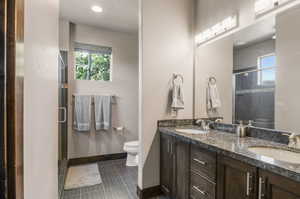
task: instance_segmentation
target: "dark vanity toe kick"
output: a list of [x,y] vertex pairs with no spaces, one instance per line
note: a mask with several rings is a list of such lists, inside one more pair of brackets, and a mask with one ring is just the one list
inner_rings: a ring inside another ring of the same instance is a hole
[[[282,163],[279,161],[274,161],[274,163],[266,162],[258,159],[259,155],[252,154],[249,158],[249,151],[247,154],[239,153],[222,148],[222,146],[218,147],[208,143],[205,143],[206,139],[202,142],[199,137],[195,138],[191,135],[183,135],[177,132],[174,128],[160,127],[159,130],[161,132],[173,136],[182,140],[189,142],[205,149],[207,149],[218,154],[221,154],[232,158],[249,164],[257,167],[274,173],[288,178],[295,181],[300,182],[300,165],[291,164],[287,163]],[[220,134],[224,134],[232,140],[240,138],[234,138],[234,135],[228,133],[220,132]],[[256,145],[261,145],[262,141],[258,139],[252,138],[251,141],[257,140],[258,144]],[[277,144],[268,141],[264,141],[269,144]],[[213,139],[212,136],[209,138]]]

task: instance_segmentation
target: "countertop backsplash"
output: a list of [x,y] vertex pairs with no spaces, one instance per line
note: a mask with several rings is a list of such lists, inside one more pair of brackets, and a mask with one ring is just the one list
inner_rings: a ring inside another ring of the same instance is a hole
[[[271,141],[284,144],[288,144],[289,140],[289,136],[291,132],[280,131],[275,129],[268,129],[256,127],[249,127],[249,129],[247,132],[247,136],[250,137],[257,138],[269,141]],[[195,123],[196,119],[175,119],[173,120],[159,120],[158,123],[158,127],[171,127],[182,126],[195,125]],[[213,129],[225,132],[234,134],[236,130],[237,125],[235,124],[215,123],[213,123],[212,126]],[[200,118],[204,120],[209,120],[209,118]],[[214,117],[213,120],[215,119]]]

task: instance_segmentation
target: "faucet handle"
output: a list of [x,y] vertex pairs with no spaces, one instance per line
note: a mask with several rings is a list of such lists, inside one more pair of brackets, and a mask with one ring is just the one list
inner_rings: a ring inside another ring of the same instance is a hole
[[223,121],[223,119],[219,118],[214,121],[214,122],[218,123],[222,123]]
[[253,120],[249,120],[248,122],[248,126],[253,126],[254,121]]
[[201,124],[203,121],[203,119],[199,119],[194,122],[198,125],[202,125]]
[[289,145],[288,143],[289,147],[297,148],[300,149],[300,134],[298,133],[292,133],[289,137]]

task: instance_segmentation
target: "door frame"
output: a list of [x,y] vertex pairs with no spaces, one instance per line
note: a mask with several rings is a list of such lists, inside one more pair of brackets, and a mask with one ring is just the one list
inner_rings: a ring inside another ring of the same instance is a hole
[[5,39],[6,26],[5,21],[6,23],[6,0],[1,0],[0,3],[0,199],[5,198],[6,176],[6,163],[5,140],[6,136],[5,125],[5,49],[6,49],[5,45],[6,37]]
[[5,1],[6,7],[6,25],[5,29],[6,35],[6,88],[5,86],[6,94],[6,106],[5,115],[6,119],[5,123],[6,127],[6,152],[7,172],[6,176],[7,184],[7,199],[20,199],[24,198],[23,171],[23,110],[24,80],[24,0],[0,0]]

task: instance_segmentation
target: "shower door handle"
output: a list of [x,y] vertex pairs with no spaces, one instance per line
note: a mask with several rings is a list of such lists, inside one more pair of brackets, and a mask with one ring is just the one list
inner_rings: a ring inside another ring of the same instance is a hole
[[59,121],[59,123],[65,123],[67,120],[67,108],[65,107],[58,107],[60,108],[58,109],[63,111],[63,120]]

